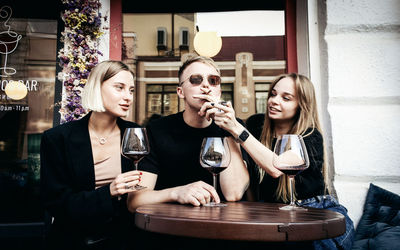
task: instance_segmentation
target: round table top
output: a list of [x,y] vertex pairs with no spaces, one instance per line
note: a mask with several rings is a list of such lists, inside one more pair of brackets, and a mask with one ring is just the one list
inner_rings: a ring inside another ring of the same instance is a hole
[[283,211],[278,208],[286,204],[274,203],[248,202],[228,202],[226,207],[197,207],[172,203],[168,203],[145,205],[138,208],[135,215],[135,224],[140,228],[148,231],[173,235],[212,239],[233,240],[260,241],[301,241],[316,240],[336,237],[342,235],[346,231],[345,217],[340,213],[325,209],[309,208],[305,211]]

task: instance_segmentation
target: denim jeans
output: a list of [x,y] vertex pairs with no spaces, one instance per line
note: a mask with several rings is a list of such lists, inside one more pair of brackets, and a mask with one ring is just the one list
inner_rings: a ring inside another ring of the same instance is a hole
[[313,243],[315,250],[336,249],[345,249],[343,250],[351,249],[355,234],[354,225],[352,221],[347,214],[347,210],[344,206],[339,204],[337,200],[331,195],[322,195],[295,202],[300,206],[327,209],[340,213],[345,216],[346,226],[346,232],[342,235],[335,238],[314,241]]

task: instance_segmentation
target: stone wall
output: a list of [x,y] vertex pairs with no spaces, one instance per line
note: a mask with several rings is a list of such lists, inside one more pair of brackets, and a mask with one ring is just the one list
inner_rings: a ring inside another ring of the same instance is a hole
[[400,0],[365,0],[355,1],[347,0],[341,1],[329,0],[327,1],[318,1],[318,21],[324,27],[320,31],[321,83],[320,88],[326,93],[321,100],[327,104],[323,121],[328,121],[328,142],[330,147],[331,163],[334,168],[334,185],[339,201],[348,208],[350,215],[356,226],[361,216],[366,193],[371,182],[394,193],[400,194],[400,51]]

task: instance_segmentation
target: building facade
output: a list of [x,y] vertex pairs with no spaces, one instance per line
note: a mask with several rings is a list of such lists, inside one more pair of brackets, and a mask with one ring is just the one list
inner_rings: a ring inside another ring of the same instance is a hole
[[[154,114],[167,115],[183,110],[183,100],[179,100],[176,91],[178,84],[178,69],[187,55],[195,53],[193,46],[193,40],[196,33],[195,22],[196,14],[123,14],[123,31],[124,51],[123,59],[136,71],[136,103],[132,111],[135,121],[142,124]],[[264,113],[267,94],[270,82],[278,75],[287,72],[286,65],[284,42],[284,36],[268,36],[264,37],[222,37],[222,47],[220,52],[213,58],[221,71],[222,81],[222,100],[231,101],[238,117],[244,120],[256,113]]]

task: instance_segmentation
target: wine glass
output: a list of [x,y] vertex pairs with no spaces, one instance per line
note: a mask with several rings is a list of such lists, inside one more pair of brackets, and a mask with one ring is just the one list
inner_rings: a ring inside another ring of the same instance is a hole
[[[227,139],[223,137],[205,137],[202,142],[200,154],[200,162],[201,166],[211,172],[213,176],[213,185],[215,190],[217,190],[217,180],[218,174],[227,168],[230,162],[230,151]],[[227,206],[223,203],[219,203],[211,202],[203,206]]]
[[295,205],[294,198],[293,186],[294,178],[297,174],[309,167],[309,160],[306,148],[303,139],[301,135],[289,134],[284,134],[277,139],[274,150],[273,161],[273,165],[289,177],[290,185],[290,204],[279,209],[284,210],[306,210],[306,209]]
[[[149,154],[150,150],[146,129],[144,128],[127,128],[124,133],[122,140],[121,149],[121,154],[129,159],[133,160],[135,166],[135,170],[138,170],[138,162],[144,157]],[[136,190],[140,190],[146,188],[146,187],[136,184],[133,188]]]

